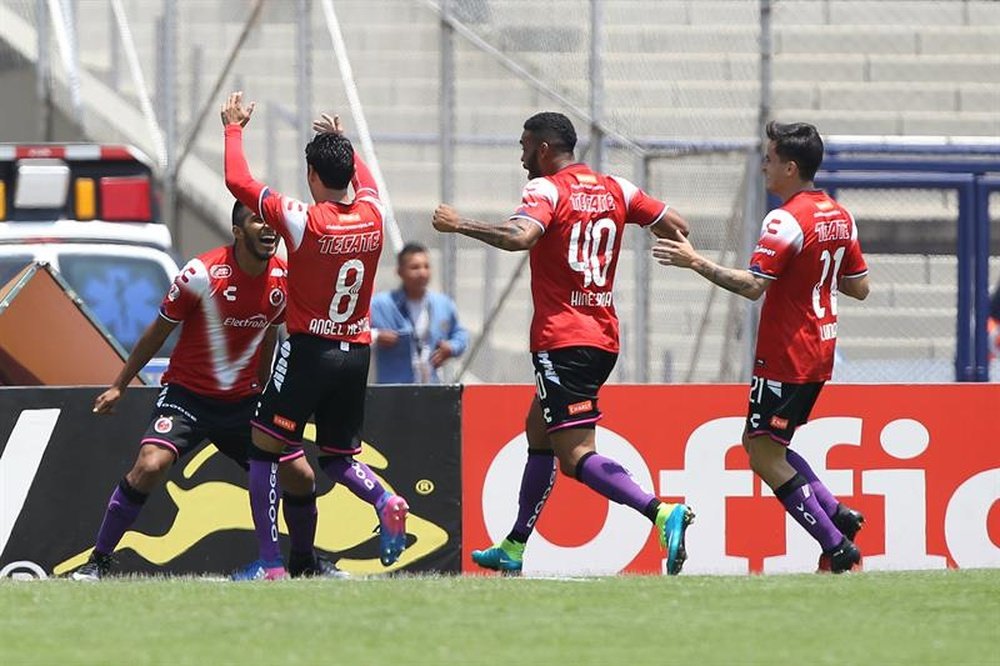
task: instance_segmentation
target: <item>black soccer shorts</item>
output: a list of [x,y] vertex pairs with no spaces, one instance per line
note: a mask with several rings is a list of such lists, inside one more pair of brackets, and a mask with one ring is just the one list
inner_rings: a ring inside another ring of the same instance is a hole
[[171,384],[163,387],[156,402],[150,423],[140,441],[140,445],[154,445],[171,451],[175,456],[175,461],[189,454],[206,440],[211,440],[222,453],[244,468],[248,469],[247,450],[251,440],[250,420],[258,399],[256,394],[233,403],[205,397],[176,384]]
[[748,412],[745,427],[747,438],[765,434],[774,440],[786,446],[790,443],[796,429],[806,422],[825,382],[796,384],[767,379],[754,375],[752,378]]
[[602,415],[598,408],[598,391],[607,380],[617,361],[617,354],[596,348],[580,346],[532,353],[532,360],[535,370],[536,395],[540,403],[548,433],[567,428],[593,428]]
[[325,454],[350,455],[360,453],[370,355],[369,345],[330,340],[305,334],[294,334],[280,346],[271,377],[262,395],[252,422],[252,426],[285,442],[287,446],[301,447],[304,429],[310,416],[314,416],[316,427],[316,444]]

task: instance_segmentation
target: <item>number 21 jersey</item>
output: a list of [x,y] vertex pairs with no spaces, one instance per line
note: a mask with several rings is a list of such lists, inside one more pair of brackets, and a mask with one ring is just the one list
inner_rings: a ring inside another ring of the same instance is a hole
[[770,212],[763,221],[760,238],[751,257],[749,271],[772,281],[767,290],[761,313],[755,357],[754,374],[765,378],[794,383],[826,382],[832,374],[837,331],[838,284],[841,279],[862,277],[868,271],[860,246],[856,224],[850,213],[821,190],[804,190],[795,194],[780,207]]

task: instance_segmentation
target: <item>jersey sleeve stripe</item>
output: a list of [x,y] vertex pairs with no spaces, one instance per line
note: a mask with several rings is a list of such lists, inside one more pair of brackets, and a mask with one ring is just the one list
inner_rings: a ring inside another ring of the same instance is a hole
[[530,216],[525,215],[521,214],[515,214],[508,219],[512,220],[517,219],[522,219],[530,221],[538,225],[540,229],[544,232],[546,231],[546,227],[538,220]]
[[181,323],[181,320],[174,319],[166,315],[161,307],[159,312],[159,316],[170,323],[177,324]]
[[269,187],[265,186],[261,191],[258,197],[257,208],[257,215],[263,219],[263,201],[270,193]]
[[665,204],[661,212],[653,219],[648,223],[640,225],[643,228],[653,225],[660,221],[665,215],[670,208],[670,205]]
[[866,270],[855,273],[849,274],[844,273],[843,278],[856,278],[864,276],[869,273],[868,269],[864,269]]
[[773,280],[777,279],[777,276],[771,275],[751,267],[747,270],[751,273],[757,276],[762,277],[766,279]]

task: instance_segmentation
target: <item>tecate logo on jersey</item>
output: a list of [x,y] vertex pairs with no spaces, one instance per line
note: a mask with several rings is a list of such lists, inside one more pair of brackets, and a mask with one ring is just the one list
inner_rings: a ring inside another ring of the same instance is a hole
[[222,279],[230,277],[232,274],[232,269],[229,265],[223,264],[212,266],[209,272],[211,277],[217,279]]
[[248,318],[241,319],[233,317],[227,317],[224,321],[224,326],[236,328],[247,328],[262,329],[268,326],[268,322],[267,317],[261,313]]
[[330,235],[322,236],[317,240],[321,254],[356,254],[375,251],[381,246],[381,230],[363,233]]

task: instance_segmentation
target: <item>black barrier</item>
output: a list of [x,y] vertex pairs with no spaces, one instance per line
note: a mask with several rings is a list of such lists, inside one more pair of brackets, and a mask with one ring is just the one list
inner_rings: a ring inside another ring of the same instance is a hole
[[[134,462],[139,440],[148,423],[157,388],[129,388],[111,417],[90,413],[98,388],[0,388],[0,561],[2,576],[45,576],[65,573],[86,561],[113,487]],[[341,486],[333,486],[317,468],[319,520],[316,548],[353,574],[371,574],[394,570],[460,572],[461,522],[460,439],[461,387],[376,386],[369,389],[363,451],[357,458],[368,464],[385,484],[406,497],[409,504],[408,547],[397,564],[386,570],[378,561],[375,511]],[[132,530],[125,535],[115,555],[118,572],[188,574],[227,572],[257,557],[244,471],[208,444],[174,465],[164,489],[154,491]],[[305,447],[315,468],[315,450]],[[283,547],[287,554],[287,539],[282,521]],[[314,432],[310,424],[306,439]]]

